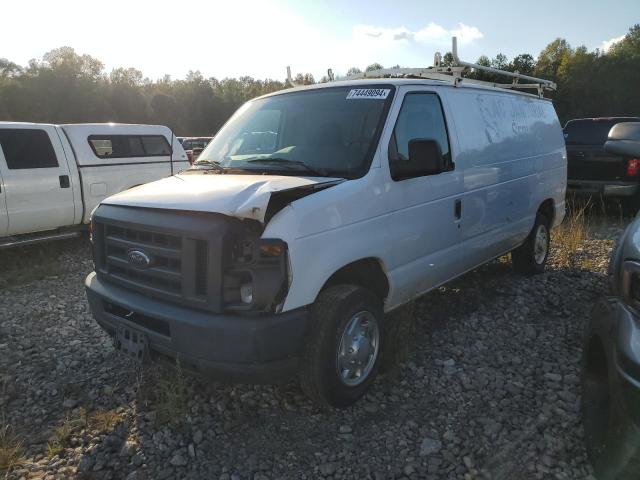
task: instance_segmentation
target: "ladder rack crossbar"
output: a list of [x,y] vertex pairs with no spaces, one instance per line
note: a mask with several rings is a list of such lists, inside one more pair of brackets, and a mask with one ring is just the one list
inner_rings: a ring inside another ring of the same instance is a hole
[[[538,95],[542,97],[545,90],[557,90],[557,85],[552,81],[522,74],[462,61],[458,58],[457,49],[457,38],[452,37],[452,53],[455,65],[445,67],[441,65],[441,55],[436,53],[433,67],[421,68],[394,68],[380,69],[346,76],[346,79],[382,78],[387,77],[415,77],[449,82],[456,86],[469,83],[505,89],[533,89],[538,91]],[[510,77],[513,83],[502,83],[479,80],[464,76],[472,71],[481,71],[497,75]],[[520,79],[532,83],[519,83]]]

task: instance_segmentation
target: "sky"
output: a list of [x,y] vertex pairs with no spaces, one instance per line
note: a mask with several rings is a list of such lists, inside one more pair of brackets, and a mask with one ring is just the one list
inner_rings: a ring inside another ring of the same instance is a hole
[[183,79],[190,70],[199,71],[206,77],[220,78],[245,75],[261,78],[285,79],[288,64],[293,74],[310,72],[318,79],[331,67],[336,74],[343,74],[352,66],[362,68],[376,61],[384,66],[425,67],[432,65],[434,53],[450,51],[452,34],[458,37],[459,55],[462,60],[474,61],[481,55],[493,56],[502,52],[510,58],[521,53],[537,54],[556,37],[566,38],[572,46],[606,49],[612,42],[623,37],[632,25],[640,22],[640,0],[539,0],[535,2],[488,0],[479,1],[382,0],[232,0],[228,1],[164,0],[56,0],[3,0],[0,28],[0,56],[25,66],[32,58],[39,59],[48,51],[61,46],[72,46],[78,53],[88,54],[101,60],[108,71],[116,67],[136,67],[152,80],[166,75]]

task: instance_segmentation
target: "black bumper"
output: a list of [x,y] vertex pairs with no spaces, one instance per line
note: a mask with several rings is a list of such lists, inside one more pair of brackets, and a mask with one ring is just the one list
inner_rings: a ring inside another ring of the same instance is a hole
[[640,184],[636,182],[606,181],[576,180],[568,180],[567,187],[567,192],[576,195],[583,196],[601,195],[607,197],[631,197],[637,195],[640,191]]
[[200,311],[150,298],[104,281],[93,272],[85,280],[85,286],[92,313],[98,324],[110,334],[114,334],[119,324],[145,333],[151,359],[180,361],[181,368],[218,379],[237,382],[270,383],[286,380],[296,373],[305,338],[308,316],[305,308],[274,315],[240,315],[214,314]]
[[620,382],[621,389],[629,412],[636,426],[640,427],[640,318],[621,302],[618,302],[616,325],[616,337],[615,362]]

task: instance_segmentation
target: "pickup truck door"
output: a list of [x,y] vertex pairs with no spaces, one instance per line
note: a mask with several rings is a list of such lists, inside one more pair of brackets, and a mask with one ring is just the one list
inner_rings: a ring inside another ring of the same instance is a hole
[[14,127],[0,128],[0,171],[4,184],[4,192],[8,217],[8,234],[11,235],[50,230],[60,227],[74,225],[74,201],[69,168],[58,136],[53,126],[41,125],[21,125]]
[[8,230],[8,215],[6,206],[5,193],[4,183],[0,174],[0,237],[5,236]]

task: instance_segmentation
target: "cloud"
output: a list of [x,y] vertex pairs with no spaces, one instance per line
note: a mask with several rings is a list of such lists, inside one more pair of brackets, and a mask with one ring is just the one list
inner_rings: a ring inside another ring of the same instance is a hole
[[448,45],[452,36],[456,36],[461,44],[469,44],[484,37],[483,33],[476,27],[467,25],[463,23],[458,23],[456,27],[451,29],[447,29],[442,26],[432,22],[422,28],[414,31],[410,30],[403,26],[390,28],[359,24],[353,27],[353,36],[356,41],[374,41],[380,44],[390,45],[396,42],[409,43],[422,43],[436,45]]
[[608,52],[611,47],[625,38],[625,35],[620,35],[622,36],[612,38],[608,40],[603,41],[600,47],[599,47],[601,51],[605,53]]

